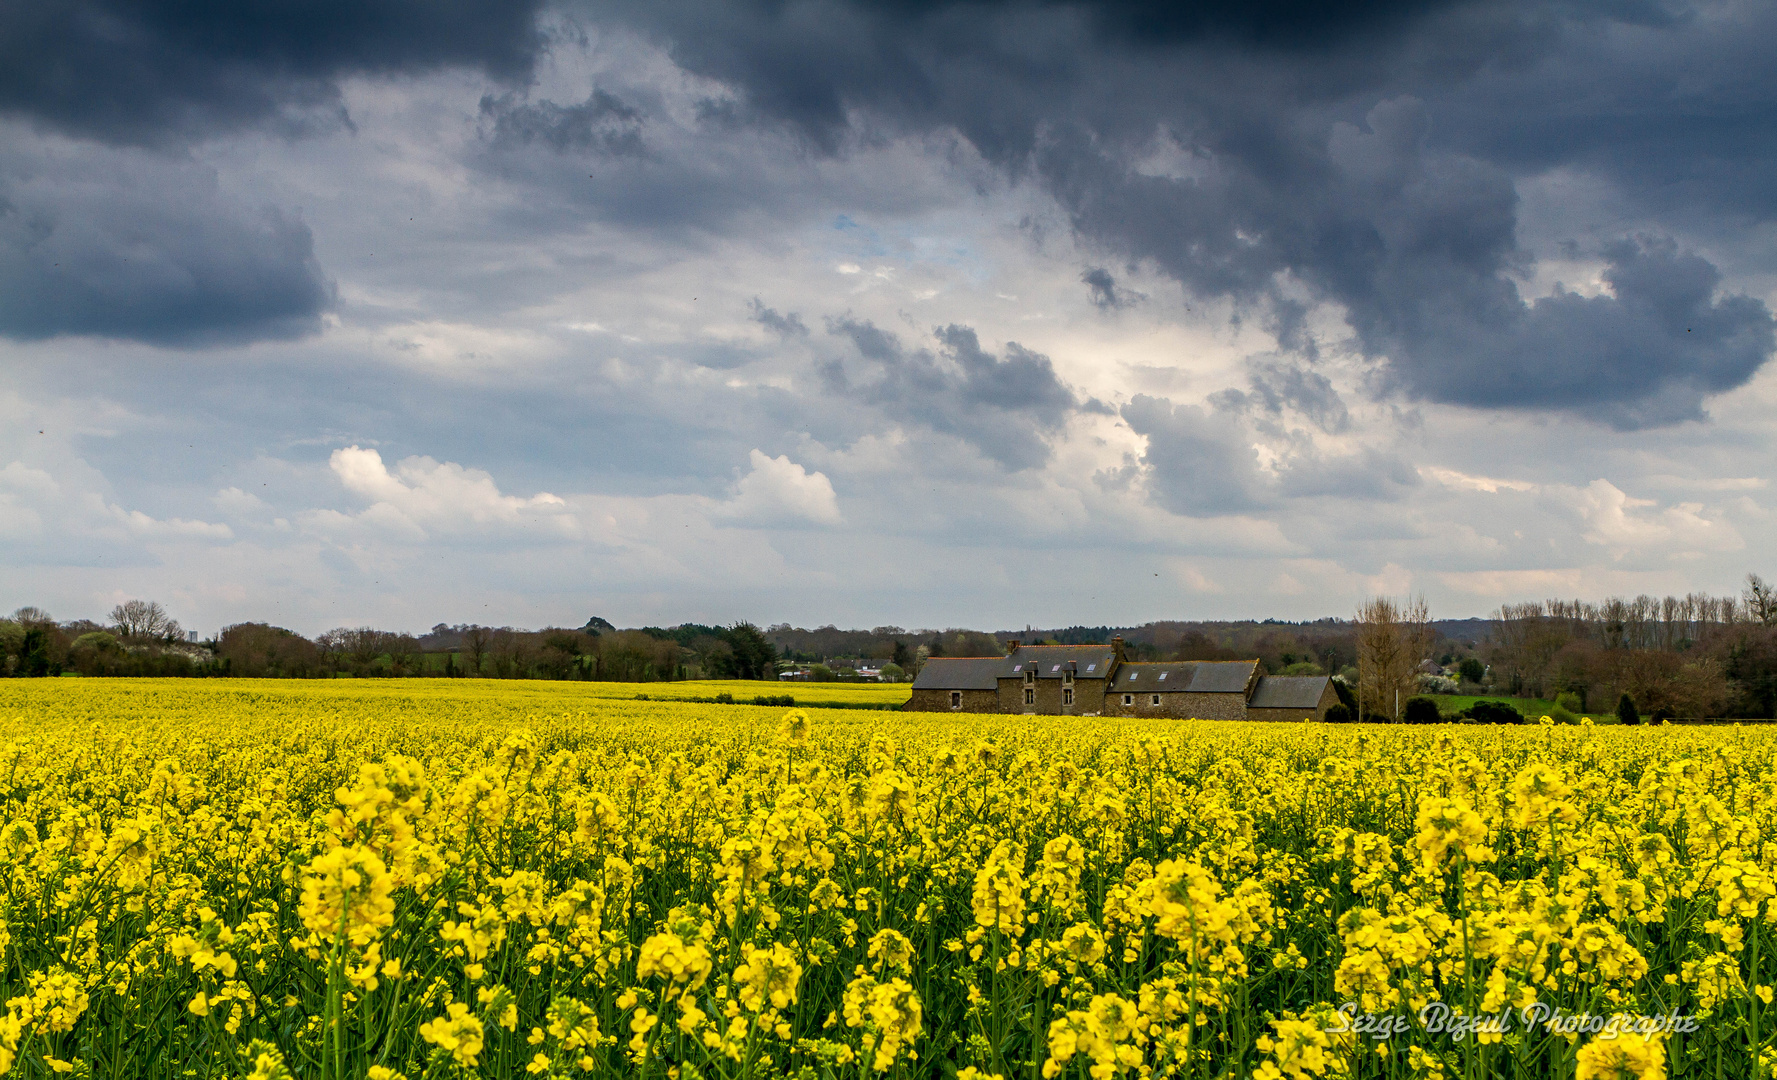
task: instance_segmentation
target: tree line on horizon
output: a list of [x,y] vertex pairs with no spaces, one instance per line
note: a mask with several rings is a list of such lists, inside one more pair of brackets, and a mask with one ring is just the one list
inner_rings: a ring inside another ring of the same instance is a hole
[[1641,715],[1766,718],[1777,715],[1777,589],[1751,573],[1741,595],[1613,598],[1596,603],[1561,599],[1502,605],[1486,623],[1441,625],[1433,620],[1423,600],[1368,599],[1353,618],[1308,621],[1157,621],[1133,627],[1077,627],[1016,631],[799,628],[782,623],[763,628],[749,622],[621,629],[596,616],[579,628],[527,629],[440,623],[424,634],[342,626],[311,638],[258,621],[232,624],[211,641],[193,642],[162,604],[136,599],[116,606],[107,621],[58,622],[42,609],[25,606],[0,622],[0,674],[19,677],[58,675],[260,677],[475,677],[647,682],[693,678],[772,679],[784,663],[843,678],[844,662],[873,663],[897,677],[911,677],[932,657],[1003,655],[1012,639],[1027,644],[1099,644],[1119,635],[1131,660],[1257,660],[1265,674],[1338,676],[1356,717],[1403,720],[1407,702],[1428,692],[1556,700],[1572,712],[1606,713],[1629,698]]

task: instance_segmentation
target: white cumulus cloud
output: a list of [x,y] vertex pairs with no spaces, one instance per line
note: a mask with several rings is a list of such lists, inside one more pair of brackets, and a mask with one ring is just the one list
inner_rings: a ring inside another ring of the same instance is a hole
[[491,527],[542,528],[562,536],[575,536],[579,527],[563,499],[546,491],[527,498],[502,493],[489,472],[417,455],[400,460],[391,472],[377,450],[353,446],[333,451],[328,464],[345,489],[374,502],[357,516],[329,512],[310,521],[324,528],[356,521],[382,526],[392,532],[423,538],[430,532],[473,532]]
[[748,524],[769,525],[801,522],[819,525],[836,525],[843,520],[832,483],[824,473],[808,471],[785,455],[771,458],[755,447],[750,453],[751,470],[739,480],[735,496],[720,507],[720,516]]

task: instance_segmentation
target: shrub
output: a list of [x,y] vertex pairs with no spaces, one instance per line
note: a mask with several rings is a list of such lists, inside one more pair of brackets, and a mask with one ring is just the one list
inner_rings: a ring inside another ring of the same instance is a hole
[[1620,724],[1629,725],[1641,725],[1642,720],[1632,698],[1626,690],[1620,697],[1616,709],[1616,715]]
[[1561,725],[1578,725],[1581,716],[1558,702],[1548,714],[1555,723]]
[[1484,700],[1475,703],[1465,711],[1466,716],[1477,723],[1498,724],[1524,724],[1523,715],[1515,708],[1503,702]]
[[1430,697],[1421,695],[1408,698],[1403,708],[1403,722],[1411,724],[1431,724],[1441,722],[1443,718],[1436,702]]
[[1324,715],[1325,722],[1342,724],[1354,722],[1354,711],[1341,702],[1337,702],[1329,706]]
[[1444,676],[1427,674],[1418,676],[1418,688],[1421,694],[1430,695],[1442,694],[1447,695],[1452,695],[1457,693],[1459,689],[1457,682]]
[[1556,701],[1557,708],[1572,714],[1584,713],[1586,709],[1584,696],[1580,693],[1573,691],[1564,691],[1557,694]]
[[1474,684],[1479,684],[1485,676],[1486,670],[1485,666],[1477,657],[1466,657],[1459,663],[1459,675],[1462,680]]

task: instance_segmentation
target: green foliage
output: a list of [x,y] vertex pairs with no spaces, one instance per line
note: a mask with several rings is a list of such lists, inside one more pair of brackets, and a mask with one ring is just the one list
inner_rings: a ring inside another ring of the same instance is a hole
[[1402,716],[1403,722],[1411,724],[1426,724],[1439,723],[1443,719],[1437,703],[1432,697],[1421,695],[1411,697],[1404,703]]
[[1492,700],[1480,700],[1467,708],[1462,715],[1473,722],[1488,724],[1524,724],[1524,714],[1505,702]]
[[1638,725],[1642,723],[1642,719],[1630,694],[1625,691],[1620,697],[1616,707],[1616,714],[1619,723],[1625,725]]
[[1463,659],[1458,666],[1458,673],[1462,681],[1478,685],[1486,675],[1486,667],[1479,658],[1471,656]]

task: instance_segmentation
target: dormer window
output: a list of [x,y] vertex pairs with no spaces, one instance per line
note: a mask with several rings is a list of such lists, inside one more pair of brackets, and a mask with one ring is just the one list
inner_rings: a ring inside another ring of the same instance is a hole
[[1024,681],[1027,686],[1034,685],[1037,673],[1034,664],[1024,672]]
[[1071,685],[1074,678],[1074,671],[1071,666],[1063,670],[1062,675],[1064,685]]

